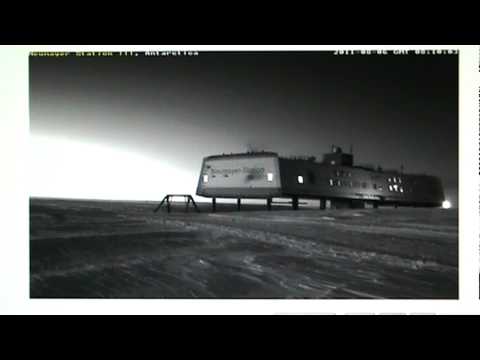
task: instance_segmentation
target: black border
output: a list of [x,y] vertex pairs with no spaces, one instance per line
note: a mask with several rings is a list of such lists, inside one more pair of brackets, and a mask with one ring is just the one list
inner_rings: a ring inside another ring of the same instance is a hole
[[226,15],[210,13],[206,16],[200,12],[194,15],[167,9],[153,9],[151,14],[136,15],[134,11],[130,14],[119,16],[112,11],[91,11],[88,15],[72,10],[68,17],[52,16],[44,18],[39,15],[22,23],[16,16],[0,24],[0,44],[21,45],[218,45],[226,44],[239,45],[349,45],[353,44],[374,45],[390,44],[397,45],[471,45],[480,43],[480,32],[476,12],[459,14],[449,9],[449,13],[444,15],[438,13],[438,9],[431,9],[423,14],[418,8],[414,9],[403,8],[404,14],[394,5],[387,15],[366,10],[353,14],[344,11],[350,9],[350,4],[344,4],[344,10],[334,10],[320,7],[300,14],[293,9],[288,17],[279,15],[272,8],[262,13],[261,9],[242,7]]

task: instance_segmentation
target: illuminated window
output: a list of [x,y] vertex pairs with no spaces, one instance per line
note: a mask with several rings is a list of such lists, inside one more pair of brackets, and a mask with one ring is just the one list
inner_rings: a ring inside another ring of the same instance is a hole
[[303,176],[298,176],[297,179],[298,183],[303,184]]
[[397,182],[396,177],[393,178],[393,179],[394,184],[395,183]]
[[389,191],[393,191],[393,186],[391,185],[389,185]]
[[391,182],[391,178],[388,178],[388,182]]
[[331,165],[335,165],[335,161],[332,160],[331,163]]
[[399,189],[402,194],[404,192],[403,187],[400,187]]
[[208,182],[208,175],[204,174],[206,175],[203,175],[203,181],[204,183]]
[[273,180],[273,173],[267,173],[267,180],[270,182],[274,181]]
[[334,183],[333,179],[329,179],[329,183],[331,187],[332,185],[333,187]]
[[402,183],[401,178],[398,178],[398,183],[402,184],[400,183]]
[[398,186],[396,183],[394,186],[393,184],[394,191],[398,192]]

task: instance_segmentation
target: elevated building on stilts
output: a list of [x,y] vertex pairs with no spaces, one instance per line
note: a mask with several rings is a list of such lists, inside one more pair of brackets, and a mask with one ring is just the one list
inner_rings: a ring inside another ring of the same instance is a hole
[[237,199],[237,205],[240,210],[241,199],[265,199],[267,208],[271,210],[272,198],[289,198],[293,209],[298,209],[300,199],[317,199],[321,208],[354,208],[375,207],[388,205],[396,206],[441,207],[444,200],[444,193],[441,181],[438,177],[424,174],[409,174],[394,170],[385,170],[379,167],[354,165],[353,153],[345,153],[339,146],[332,146],[331,151],[325,154],[320,162],[314,157],[281,157],[275,152],[249,152],[237,154],[226,154],[210,156],[203,159],[196,195],[212,198],[212,206],[215,211],[216,198]]

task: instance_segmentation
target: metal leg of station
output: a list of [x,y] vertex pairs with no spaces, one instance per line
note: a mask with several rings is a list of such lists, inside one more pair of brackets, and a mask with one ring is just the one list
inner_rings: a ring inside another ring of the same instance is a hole
[[216,212],[216,198],[212,198],[212,212]]
[[272,200],[271,198],[267,198],[267,210],[271,210],[272,206]]
[[170,201],[170,197],[167,197],[166,204],[167,202],[167,212],[170,213],[171,208]]
[[197,212],[201,212],[200,211],[197,206],[192,196],[190,196],[189,199],[191,202],[193,206]]
[[374,209],[378,209],[379,206],[377,201],[376,201],[374,202],[373,203],[373,207]]
[[299,201],[297,196],[293,196],[295,197],[292,197],[292,209],[294,210],[298,210],[298,205]]
[[237,210],[240,211],[241,209],[241,198],[237,198]]
[[320,210],[325,210],[326,208],[326,199],[322,198],[320,200]]

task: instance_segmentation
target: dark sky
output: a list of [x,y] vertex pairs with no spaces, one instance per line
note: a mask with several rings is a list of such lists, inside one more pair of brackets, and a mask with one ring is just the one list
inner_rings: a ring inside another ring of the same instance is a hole
[[202,157],[213,154],[245,151],[249,144],[259,149],[275,151],[283,155],[314,155],[320,157],[334,143],[348,150],[353,145],[356,163],[369,163],[389,168],[399,168],[402,163],[406,172],[427,173],[440,176],[447,191],[453,195],[458,187],[458,55],[354,55],[336,56],[328,52],[200,52],[198,56],[140,57],[34,57],[30,59],[31,134],[48,134],[140,152],[152,157],[158,157],[180,168],[191,170],[197,175]]

